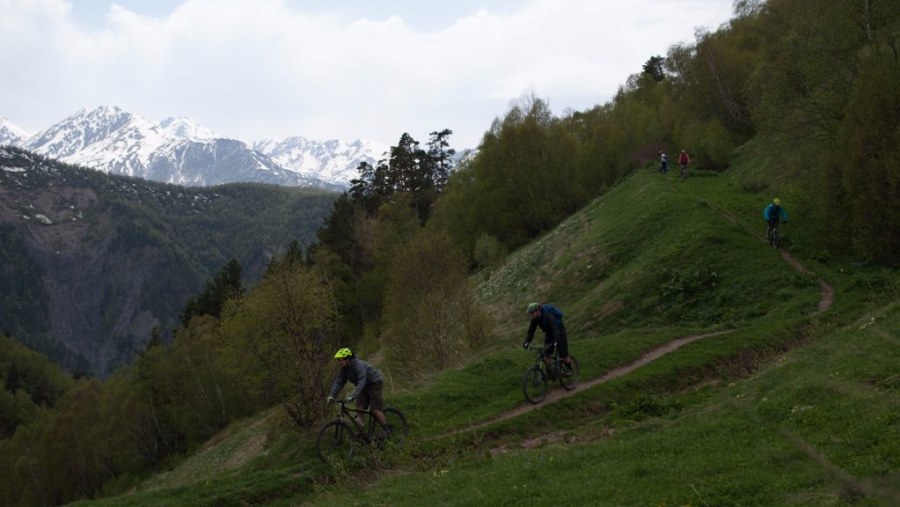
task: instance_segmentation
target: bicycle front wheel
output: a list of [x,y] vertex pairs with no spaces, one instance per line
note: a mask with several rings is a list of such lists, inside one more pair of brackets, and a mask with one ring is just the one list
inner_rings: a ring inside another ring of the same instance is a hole
[[395,445],[400,446],[405,440],[409,432],[407,423],[404,416],[398,409],[392,407],[388,407],[383,410],[386,423],[391,429],[383,439]]
[[575,357],[570,355],[571,364],[566,364],[560,361],[560,364],[562,372],[559,378],[560,385],[567,390],[573,390],[577,385],[579,378],[580,372],[578,363]]
[[356,444],[356,438],[353,430],[350,425],[340,420],[334,420],[325,424],[321,429],[317,438],[317,453],[321,460],[326,463],[338,462],[352,458]]
[[543,370],[538,366],[534,366],[525,373],[523,380],[523,388],[525,399],[534,404],[541,402],[545,397],[547,390],[547,378]]

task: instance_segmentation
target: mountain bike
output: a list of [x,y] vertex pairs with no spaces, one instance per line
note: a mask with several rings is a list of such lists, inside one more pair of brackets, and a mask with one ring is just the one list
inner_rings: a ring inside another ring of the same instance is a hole
[[774,248],[778,249],[781,239],[779,228],[779,222],[774,223],[769,225],[767,231],[767,238],[768,244]]
[[[567,364],[559,357],[558,350],[555,343],[546,347],[540,347],[536,349],[534,365],[527,370],[523,379],[523,390],[525,399],[534,404],[541,402],[545,397],[548,386],[548,380],[558,380],[563,389],[572,390],[577,386],[579,375],[579,368],[578,363],[574,356],[570,355],[571,364]],[[551,358],[549,369],[544,360],[545,356]],[[548,353],[548,349],[552,349],[553,353]]]
[[686,180],[688,177],[688,164],[680,164],[681,169],[680,171],[680,175],[683,180]]
[[379,423],[370,410],[362,410],[348,407],[348,402],[343,400],[335,400],[339,407],[337,418],[325,423],[319,431],[316,443],[317,453],[321,460],[326,463],[352,459],[358,447],[372,445],[383,448],[387,445],[401,446],[408,435],[408,428],[406,420],[400,410],[392,407],[385,407],[383,411],[389,431]]

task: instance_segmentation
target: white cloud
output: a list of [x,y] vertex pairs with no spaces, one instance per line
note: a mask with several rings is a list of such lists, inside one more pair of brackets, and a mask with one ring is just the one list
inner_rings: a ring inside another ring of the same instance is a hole
[[730,0],[631,1],[535,0],[492,8],[496,1],[485,0],[481,9],[470,6],[455,17],[422,22],[421,13],[404,18],[403,2],[379,2],[380,15],[351,16],[345,11],[305,8],[300,0],[187,0],[165,14],[150,13],[125,0],[106,6],[104,19],[91,27],[76,17],[78,7],[61,0],[0,0],[0,65],[8,70],[0,84],[0,114],[31,130],[41,129],[83,107],[114,104],[146,117],[190,116],[217,132],[247,140],[271,136],[300,135],[314,139],[365,138],[393,145],[404,131],[423,142],[431,130],[452,128],[456,147],[475,146],[493,118],[504,114],[509,102],[530,91],[548,100],[557,113],[568,107],[582,109],[604,102],[653,54],[664,54],[671,44],[692,40],[695,27],[715,28],[730,17]]

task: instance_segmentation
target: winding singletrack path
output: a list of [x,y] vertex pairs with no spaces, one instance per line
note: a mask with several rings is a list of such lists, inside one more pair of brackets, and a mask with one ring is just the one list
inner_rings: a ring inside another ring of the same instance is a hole
[[555,382],[549,382],[548,391],[543,402],[536,404],[525,402],[514,408],[491,418],[455,431],[435,436],[430,440],[451,436],[462,433],[473,431],[498,422],[513,418],[545,405],[585,390],[602,383],[610,381],[629,373],[651,362],[656,359],[685,345],[704,338],[730,333],[735,330],[725,330],[716,332],[679,338],[666,343],[647,352],[631,363],[611,370],[599,377],[586,382],[579,383],[574,389],[567,391],[557,386]]
[[[726,334],[736,330],[732,329],[704,334],[681,337],[653,349],[645,353],[636,360],[628,364],[614,369],[595,379],[577,384],[575,389],[568,391],[561,388],[553,389],[555,385],[549,386],[547,394],[543,402],[538,404],[532,404],[524,401],[518,406],[491,418],[454,431],[434,436],[425,440],[434,440],[478,430],[495,423],[513,418],[590,388],[599,384],[607,382],[629,373],[687,344],[706,338]],[[811,316],[817,315],[829,309],[833,305],[834,288],[822,279],[817,276],[820,287],[820,299],[817,309]],[[798,272],[816,275],[808,270],[795,258],[783,249],[778,249],[780,254],[786,262]],[[730,221],[734,219],[726,216]]]

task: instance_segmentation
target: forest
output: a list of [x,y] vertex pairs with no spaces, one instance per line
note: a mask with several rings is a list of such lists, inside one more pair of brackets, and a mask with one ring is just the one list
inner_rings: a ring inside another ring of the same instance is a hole
[[248,183],[201,188],[189,188],[104,173],[89,168],[69,165],[12,146],[0,148],[0,287],[0,332],[44,354],[72,374],[104,377],[120,365],[129,363],[143,346],[154,327],[168,341],[186,303],[225,264],[232,259],[240,263],[243,282],[257,281],[266,266],[268,252],[283,251],[292,240],[308,246],[338,194],[323,190]]
[[[336,200],[314,243],[304,251],[296,243],[270,261],[260,281],[249,288],[240,284],[239,266],[227,263],[186,307],[171,344],[149,338],[146,351],[104,380],[66,378],[39,355],[4,344],[0,370],[6,388],[0,394],[0,501],[5,505],[53,505],[122,492],[143,477],[193,449],[233,421],[277,405],[296,429],[316,425],[325,414],[322,400],[330,383],[331,354],[341,345],[378,353],[400,383],[418,382],[480,350],[493,335],[491,319],[471,289],[471,278],[498,265],[508,254],[548,232],[571,214],[667,152],[671,160],[683,148],[691,154],[695,175],[712,177],[728,170],[734,153],[752,149],[765,162],[740,181],[744,189],[779,197],[817,238],[812,256],[891,268],[900,266],[900,11],[892,0],[823,3],[812,0],[740,0],[729,23],[713,31],[698,32],[693,42],[671,46],[665,55],[651,55],[607,103],[555,117],[547,101],[530,94],[520,97],[485,130],[476,155],[452,167],[451,129],[433,131],[424,147],[406,132],[377,165],[362,164],[350,190]],[[627,323],[608,322],[610,331]]]

